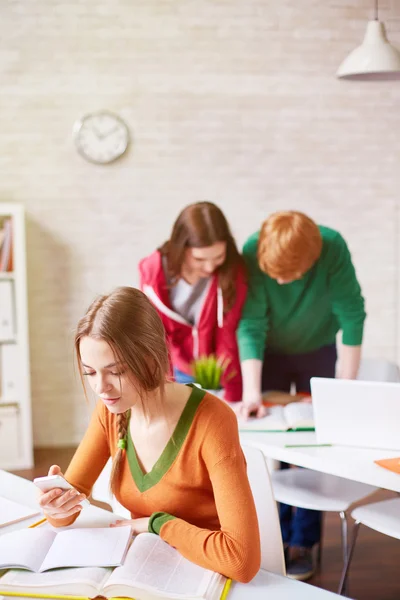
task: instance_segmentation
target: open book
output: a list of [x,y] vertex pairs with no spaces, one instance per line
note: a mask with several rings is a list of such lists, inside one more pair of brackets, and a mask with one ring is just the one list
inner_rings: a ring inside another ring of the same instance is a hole
[[239,431],[272,431],[301,430],[314,430],[313,409],[312,404],[308,402],[299,402],[293,402],[286,405],[276,405],[268,407],[268,414],[262,418],[251,418],[248,420],[239,419]]
[[123,564],[124,559],[131,539],[131,528],[128,526],[115,528],[92,528],[70,529],[57,532],[48,528],[23,529],[0,536],[0,568],[12,568],[25,569],[39,573],[52,569],[66,567],[115,566]]
[[17,502],[8,499],[0,496],[0,527],[6,526],[37,515],[41,513],[39,510],[31,508]]
[[124,565],[113,570],[98,568],[64,569],[43,573],[10,570],[0,578],[0,595],[4,592],[22,595],[39,594],[44,597],[54,595],[75,595],[93,597],[100,595],[110,598],[119,596],[134,598],[138,600],[184,600],[219,600],[226,581],[223,576],[198,566],[183,557],[157,535],[150,533],[142,533],[135,538],[126,556]]

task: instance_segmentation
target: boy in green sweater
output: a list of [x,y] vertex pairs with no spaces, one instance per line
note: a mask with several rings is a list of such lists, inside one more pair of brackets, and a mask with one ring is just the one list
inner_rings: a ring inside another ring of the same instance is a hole
[[[314,376],[327,377],[356,378],[360,361],[364,321],[366,316],[362,294],[346,243],[340,234],[332,229],[318,225],[303,213],[292,211],[282,211],[271,215],[263,224],[260,232],[253,234],[244,245],[243,252],[249,272],[249,289],[238,331],[238,339],[243,380],[243,400],[237,412],[246,419],[251,413],[261,417],[266,410],[262,403],[262,392],[270,390],[289,392],[294,384],[297,392],[310,393],[310,379]],[[283,540],[286,547],[291,549],[292,559],[288,559],[287,574],[295,578],[305,580],[313,574],[311,547],[320,540],[321,516],[320,512],[296,508],[294,514],[289,506],[281,505],[280,512]],[[342,331],[339,367],[336,371],[336,333]]]

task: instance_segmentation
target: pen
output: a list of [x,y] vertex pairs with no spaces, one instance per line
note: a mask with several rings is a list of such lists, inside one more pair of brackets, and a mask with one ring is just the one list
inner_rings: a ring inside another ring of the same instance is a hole
[[221,600],[226,600],[230,587],[231,587],[232,579],[227,579],[224,586],[220,599]]
[[331,444],[287,444],[286,443],[285,448],[295,448],[300,447],[298,448],[305,447],[330,447],[333,445]]
[[28,526],[30,527],[27,528],[33,528],[38,526],[42,524],[47,521],[46,517]]

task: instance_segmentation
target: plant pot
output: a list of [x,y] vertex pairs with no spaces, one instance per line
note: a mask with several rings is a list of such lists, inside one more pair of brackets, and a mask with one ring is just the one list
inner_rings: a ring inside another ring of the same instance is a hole
[[205,391],[217,397],[222,399],[224,394],[224,390],[223,388],[217,389],[209,389],[201,388]]

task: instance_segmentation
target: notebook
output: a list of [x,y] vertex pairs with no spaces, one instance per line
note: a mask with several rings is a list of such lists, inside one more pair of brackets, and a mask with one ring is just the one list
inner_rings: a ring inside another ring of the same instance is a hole
[[138,600],[219,600],[227,581],[223,576],[198,566],[181,556],[179,552],[165,542],[157,535],[150,533],[142,533],[135,538],[127,554],[123,565],[113,570],[100,568],[63,569],[41,573],[11,570],[0,578],[0,595],[5,592],[23,595],[36,594],[42,597],[54,595],[71,595],[93,597],[100,595],[110,598],[119,596],[134,598]]
[[373,461],[377,464],[377,465],[387,469],[395,473],[400,474],[400,457],[396,457],[394,458],[382,459]]
[[291,430],[296,431],[313,430],[314,426],[313,413],[313,408],[311,403],[307,402],[293,402],[286,405],[274,405],[268,407],[268,414],[262,418],[251,418],[247,420],[238,419],[240,431],[284,431]]
[[311,378],[311,389],[313,401],[316,438],[318,444],[325,443],[370,448],[400,450],[400,436],[399,432],[400,414],[400,383],[322,378]]
[[39,510],[31,508],[19,503],[0,496],[0,527],[7,526],[40,514]]
[[58,532],[48,528],[29,528],[16,531],[0,536],[0,569],[11,568],[25,569],[39,573],[55,568],[68,567],[115,566],[122,564],[131,540],[131,528],[127,526],[114,528],[86,528],[68,529]]

